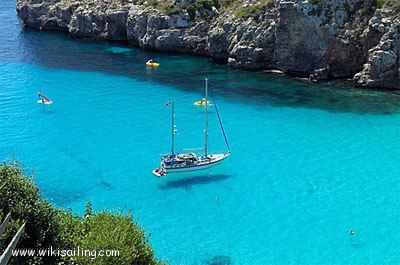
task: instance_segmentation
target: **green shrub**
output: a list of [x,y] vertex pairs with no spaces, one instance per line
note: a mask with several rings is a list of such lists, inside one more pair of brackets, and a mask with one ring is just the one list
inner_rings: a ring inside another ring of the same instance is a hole
[[376,0],[376,4],[377,8],[382,8],[387,0]]
[[338,35],[338,37],[343,39],[345,36],[346,31],[347,30],[344,29],[340,30],[340,31]]
[[61,209],[57,210],[48,202],[41,198],[39,190],[35,185],[32,178],[26,179],[18,162],[0,164],[0,214],[1,222],[7,213],[11,212],[12,218],[0,242],[0,250],[3,251],[24,221],[27,221],[25,229],[16,249],[32,249],[36,250],[47,249],[51,246],[55,250],[75,250],[79,248],[87,250],[119,250],[119,256],[111,257],[98,257],[92,260],[92,256],[82,256],[64,257],[56,256],[30,257],[12,257],[9,264],[33,264],[37,265],[66,264],[82,265],[91,264],[114,265],[114,264],[157,265],[163,264],[155,259],[152,247],[148,244],[148,240],[142,228],[134,222],[131,214],[116,213],[103,211],[93,212],[89,202],[83,217],[73,214],[71,209],[65,211]]
[[391,10],[396,11],[400,11],[400,4],[399,0],[376,0],[376,7],[380,9],[381,8],[386,4],[387,7]]
[[160,2],[158,8],[159,6],[159,9],[164,11],[165,13],[165,14],[169,15],[182,13],[183,10],[182,10],[178,7],[172,2],[166,1],[162,2]]
[[200,17],[204,19],[209,19],[208,14],[207,16],[207,11],[211,11],[213,6],[218,7],[219,5],[218,1],[216,0],[197,0],[185,8],[189,14],[191,18],[194,18],[197,10],[200,14]]
[[397,3],[393,3],[390,7],[390,9],[395,11],[400,12],[400,4],[398,1]]
[[[27,221],[24,232],[16,248],[45,249],[52,245],[55,248],[64,248],[65,246],[60,234],[61,229],[57,217],[57,213],[48,202],[40,198],[40,192],[33,182],[33,178],[25,179],[21,169],[17,162],[6,164],[4,163],[0,165],[0,211],[3,217],[10,211],[13,216],[0,242],[1,251],[3,251],[24,221]],[[44,257],[14,257],[10,260],[10,264],[53,264],[60,260],[58,257],[50,256]]]
[[237,0],[218,0],[217,2],[217,6],[218,8],[223,7],[229,7],[233,5],[233,4],[237,2]]
[[119,256],[113,257],[99,257],[93,260],[91,256],[78,256],[70,259],[77,264],[124,264],[152,265],[163,264],[154,258],[153,250],[149,244],[143,230],[137,224],[133,222],[133,218],[131,214],[124,215],[120,212],[116,213],[102,211],[94,213],[89,202],[86,208],[84,217],[71,214],[71,209],[66,212],[60,211],[60,218],[64,229],[62,234],[72,248],[79,246],[83,249],[91,250],[96,249],[119,250]]
[[258,17],[264,13],[267,7],[267,4],[265,3],[260,3],[254,5],[243,7],[238,8],[235,13],[235,17],[239,19],[246,19],[250,17]]

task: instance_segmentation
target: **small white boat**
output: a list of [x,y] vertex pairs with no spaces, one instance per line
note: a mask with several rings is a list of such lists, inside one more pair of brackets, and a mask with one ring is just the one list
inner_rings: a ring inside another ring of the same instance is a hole
[[[210,154],[208,151],[208,110],[209,104],[204,104],[205,110],[205,125],[204,136],[205,140],[204,149],[204,154],[200,155],[193,153],[175,153],[174,147],[175,135],[176,133],[175,122],[174,101],[171,101],[166,104],[168,105],[172,105],[172,128],[171,135],[172,133],[171,153],[166,155],[161,156],[161,166],[153,170],[152,173],[158,177],[162,177],[168,174],[173,173],[180,173],[200,170],[204,170],[217,165],[221,163],[225,158],[229,157],[231,153],[227,139],[220,118],[217,107],[214,101],[214,104],[228,150],[224,153],[216,153]],[[210,102],[207,100],[208,92],[208,79],[206,79],[205,90],[205,102]]]
[[43,104],[48,105],[53,104],[53,101],[51,100],[47,101],[43,99],[39,99],[41,100],[37,100],[38,105],[39,104]]
[[40,104],[44,104],[48,105],[53,104],[53,101],[48,98],[43,94],[40,91],[38,94],[38,98],[37,103]]
[[152,172],[155,176],[160,177],[164,176],[166,174],[165,170],[164,170],[161,168],[157,168],[152,171]]

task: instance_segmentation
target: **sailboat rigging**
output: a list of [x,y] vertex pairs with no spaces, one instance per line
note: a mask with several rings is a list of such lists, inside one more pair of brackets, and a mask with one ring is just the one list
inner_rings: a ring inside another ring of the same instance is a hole
[[[231,152],[227,139],[214,98],[211,92],[213,102],[225,141],[228,150],[224,153],[209,153],[208,146],[208,112],[209,104],[205,104],[204,131],[204,154],[200,155],[193,153],[175,153],[175,136],[176,132],[175,121],[175,116],[174,101],[167,102],[167,105],[171,105],[172,116],[171,147],[171,153],[166,155],[161,156],[161,166],[153,170],[153,174],[159,177],[164,176],[169,173],[177,173],[201,170],[207,169],[221,163],[226,158],[230,156]],[[207,102],[208,96],[208,80],[206,77],[205,82],[205,102]]]

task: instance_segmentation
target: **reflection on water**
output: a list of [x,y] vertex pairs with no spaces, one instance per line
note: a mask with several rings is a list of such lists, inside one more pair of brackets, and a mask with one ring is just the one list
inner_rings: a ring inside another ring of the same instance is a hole
[[208,184],[209,183],[223,181],[231,177],[231,175],[223,174],[211,174],[209,175],[205,175],[189,177],[183,177],[179,179],[171,181],[165,180],[165,182],[158,187],[161,189],[177,189],[182,188],[187,189],[193,186],[200,185]]
[[54,109],[49,109],[45,107],[42,107],[38,110],[42,113],[48,115],[53,115],[57,114],[57,111],[53,110]]

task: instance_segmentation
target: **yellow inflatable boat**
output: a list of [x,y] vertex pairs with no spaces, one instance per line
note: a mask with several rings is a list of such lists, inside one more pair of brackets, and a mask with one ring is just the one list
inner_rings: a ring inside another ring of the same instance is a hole
[[195,106],[204,106],[202,107],[209,106],[207,107],[211,106],[211,102],[210,101],[206,101],[206,99],[204,98],[200,100],[195,102],[194,103]]
[[153,60],[150,60],[146,62],[146,66],[153,67],[158,67],[160,64],[157,62]]

